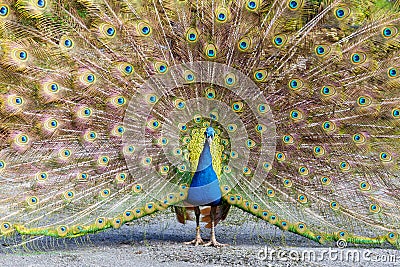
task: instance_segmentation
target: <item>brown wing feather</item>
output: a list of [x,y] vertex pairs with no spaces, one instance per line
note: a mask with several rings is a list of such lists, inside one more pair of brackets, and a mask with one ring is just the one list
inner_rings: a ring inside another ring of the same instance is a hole
[[185,224],[186,222],[186,220],[192,220],[192,218],[190,215],[189,211],[193,211],[195,209],[192,207],[184,207],[174,206],[175,212],[178,222]]

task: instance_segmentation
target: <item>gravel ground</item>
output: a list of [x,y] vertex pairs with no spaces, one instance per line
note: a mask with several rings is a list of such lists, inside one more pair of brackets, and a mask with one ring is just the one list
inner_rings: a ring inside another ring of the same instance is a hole
[[[323,246],[300,236],[286,232],[282,232],[277,228],[266,223],[237,209],[232,209],[227,220],[218,225],[216,231],[218,241],[230,245],[222,248],[205,247],[201,246],[197,247],[181,244],[194,238],[195,230],[195,222],[190,222],[185,225],[177,223],[174,214],[168,211],[153,217],[143,218],[129,225],[124,226],[116,230],[111,230],[81,238],[69,240],[65,239],[41,238],[31,244],[22,250],[10,252],[9,245],[4,241],[0,241],[0,266],[113,266],[126,264],[136,266],[237,266],[242,265],[265,266],[390,266],[400,266],[400,252],[391,248],[351,247],[343,249],[336,248],[333,244]],[[203,230],[202,235],[204,239],[209,239],[209,229]]]

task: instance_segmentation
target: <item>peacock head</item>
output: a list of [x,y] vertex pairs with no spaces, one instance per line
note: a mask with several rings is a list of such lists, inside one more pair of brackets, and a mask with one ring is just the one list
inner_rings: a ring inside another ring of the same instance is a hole
[[212,139],[213,139],[215,135],[215,131],[212,127],[208,127],[205,132],[206,133],[204,133],[207,140],[211,145]]

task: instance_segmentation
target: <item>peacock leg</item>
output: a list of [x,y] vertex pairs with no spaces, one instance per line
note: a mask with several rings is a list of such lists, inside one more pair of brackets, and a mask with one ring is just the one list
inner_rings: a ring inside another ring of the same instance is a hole
[[200,232],[200,209],[197,205],[194,210],[195,211],[196,221],[196,238],[193,240],[189,242],[185,242],[185,244],[194,244],[196,246],[204,243],[204,242],[201,237]]
[[212,206],[211,209],[210,213],[211,219],[211,239],[207,244],[206,242],[205,246],[209,246],[220,247],[225,246],[228,244],[223,244],[216,241],[215,232],[215,221],[217,206]]

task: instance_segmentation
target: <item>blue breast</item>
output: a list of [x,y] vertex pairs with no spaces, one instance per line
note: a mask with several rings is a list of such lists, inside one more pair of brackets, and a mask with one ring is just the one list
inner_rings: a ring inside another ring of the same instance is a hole
[[220,204],[221,200],[221,194],[219,182],[216,174],[212,166],[212,159],[210,151],[209,143],[206,141],[202,152],[200,156],[198,165],[189,188],[187,202],[195,206],[214,206]]

